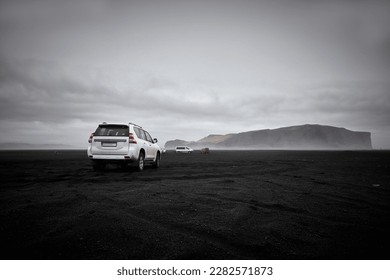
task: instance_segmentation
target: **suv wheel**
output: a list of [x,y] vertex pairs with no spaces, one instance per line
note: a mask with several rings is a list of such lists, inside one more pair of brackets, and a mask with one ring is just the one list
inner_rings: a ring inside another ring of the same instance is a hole
[[137,170],[139,171],[143,171],[144,169],[144,165],[145,163],[144,158],[145,160],[144,153],[142,152],[140,152],[138,160]]
[[156,158],[155,162],[153,166],[154,168],[158,168],[160,167],[160,163],[161,157],[160,153],[158,152],[156,156]]

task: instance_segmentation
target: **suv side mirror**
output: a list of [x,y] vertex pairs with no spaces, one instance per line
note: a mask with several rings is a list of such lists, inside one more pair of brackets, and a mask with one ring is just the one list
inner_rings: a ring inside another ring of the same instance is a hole
[[157,138],[154,138],[153,141],[153,143],[157,143],[158,142]]

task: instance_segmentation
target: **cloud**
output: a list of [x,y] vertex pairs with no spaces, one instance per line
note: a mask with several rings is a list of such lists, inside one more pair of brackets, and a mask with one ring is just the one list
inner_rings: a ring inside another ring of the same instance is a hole
[[130,71],[121,73],[118,69],[107,71],[100,69],[95,69],[68,67],[61,66],[55,63],[40,61],[26,60],[28,61],[3,61],[1,71],[0,89],[2,102],[0,116],[4,119],[16,119],[22,121],[41,121],[62,122],[68,119],[84,119],[89,116],[108,115],[113,112],[122,113],[127,111],[147,115],[150,110],[155,114],[168,114],[178,117],[190,117],[203,118],[228,116],[231,111],[226,109],[233,109],[234,104],[222,103],[217,94],[206,88],[199,88],[180,85],[166,79],[137,73]]
[[3,125],[9,122],[48,124],[63,126],[73,122],[96,123],[103,121],[115,121],[122,122],[132,120],[141,122],[150,119],[147,123],[164,126],[191,121],[191,119],[201,122],[213,118],[220,120],[229,118],[232,113],[233,104],[229,105],[220,101],[218,95],[206,89],[199,88],[177,84],[167,79],[129,70],[117,69],[100,69],[77,66],[66,66],[51,62],[32,60],[12,60],[2,59],[0,71],[0,118]]
[[0,74],[0,116],[3,123],[7,121],[26,123],[31,122],[62,125],[76,122],[87,123],[97,123],[103,121],[122,121],[132,120],[147,124],[158,131],[160,126],[169,126],[174,130],[181,131],[191,124],[191,129],[205,131],[205,133],[234,132],[304,123],[320,123],[367,130],[374,127],[387,126],[389,122],[390,102],[388,91],[390,87],[389,83],[344,82],[306,86],[280,85],[266,84],[249,87],[210,86],[177,83],[163,77],[129,70],[84,68],[79,65],[66,66],[51,62],[31,60],[13,61],[3,59]]
[[24,61],[3,62],[1,72],[1,87],[2,109],[0,114],[3,119],[9,118],[16,119],[23,121],[43,121],[60,122],[66,119],[82,118],[88,105],[93,106],[97,99],[101,104],[110,100],[116,100],[115,96],[119,94],[113,88],[108,86],[97,79],[92,79],[83,73],[66,69],[55,63],[40,62],[28,60]]
[[[387,131],[389,127],[389,70],[390,6],[385,1],[239,1],[163,1],[69,1],[1,1],[0,13],[0,129],[9,131],[8,136],[0,135],[0,143],[5,137],[24,139],[27,129],[37,142],[41,136],[83,143],[85,131],[93,130],[99,121],[133,121],[149,128],[166,140],[173,138],[199,139],[210,133],[227,133],[308,123],[318,123],[341,126],[357,130]],[[65,131],[76,129],[81,136],[69,137]]]

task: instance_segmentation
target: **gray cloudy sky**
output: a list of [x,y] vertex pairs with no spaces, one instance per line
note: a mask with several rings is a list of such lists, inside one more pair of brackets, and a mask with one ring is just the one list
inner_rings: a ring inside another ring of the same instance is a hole
[[312,123],[345,127],[352,130],[371,131],[374,148],[390,148],[390,30],[390,1],[352,1],[347,0],[321,1],[291,0],[287,1],[224,0],[170,1],[80,0],[63,1],[35,0],[0,0],[0,142],[64,143],[83,148],[99,122],[134,122],[143,126],[163,144],[172,139],[197,140],[211,133],[227,133]]

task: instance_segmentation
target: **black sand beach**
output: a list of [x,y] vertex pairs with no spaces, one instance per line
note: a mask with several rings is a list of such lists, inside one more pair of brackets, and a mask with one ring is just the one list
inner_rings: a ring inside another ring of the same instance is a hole
[[1,180],[0,197],[0,229],[1,259],[332,259],[390,259],[389,223],[390,215],[390,151],[212,151],[207,155],[197,153],[186,155],[167,152],[163,155],[160,169],[146,168],[142,173],[112,166],[101,172],[93,171],[85,151],[0,151]]

